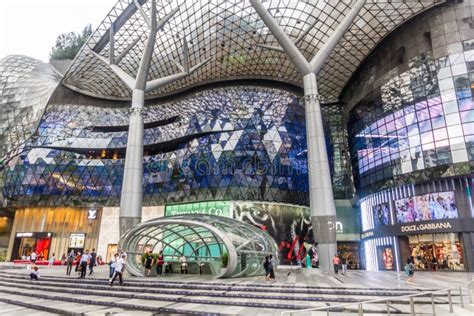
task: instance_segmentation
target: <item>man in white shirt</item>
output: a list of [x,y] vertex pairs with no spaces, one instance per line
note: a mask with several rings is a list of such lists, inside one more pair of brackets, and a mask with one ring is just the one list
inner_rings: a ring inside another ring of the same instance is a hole
[[183,255],[179,258],[179,260],[181,267],[181,274],[188,274],[188,270],[187,268],[188,266],[186,258],[183,253]]
[[109,281],[110,286],[113,286],[113,284],[116,278],[118,277],[119,279],[119,284],[122,285],[123,285],[123,273],[125,270],[125,261],[126,255],[122,255],[122,256],[120,259],[118,254],[115,254],[115,269],[113,278],[110,280]]
[[82,255],[80,261],[81,274],[79,278],[85,278],[87,271],[87,267],[90,261],[90,256],[88,248],[83,255],[82,253]]
[[30,255],[30,259],[32,264],[34,264],[36,262],[37,254],[36,255],[35,251],[32,251]]

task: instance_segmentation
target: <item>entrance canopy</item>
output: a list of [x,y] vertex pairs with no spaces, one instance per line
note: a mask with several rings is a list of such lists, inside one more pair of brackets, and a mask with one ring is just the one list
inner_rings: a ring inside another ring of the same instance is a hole
[[237,277],[264,274],[262,263],[266,255],[277,255],[277,245],[268,233],[248,224],[230,218],[208,215],[196,214],[194,215],[182,215],[159,218],[142,223],[129,230],[120,241],[121,248],[128,253],[126,268],[130,274],[137,276],[143,276],[144,269],[142,259],[143,252],[163,253],[165,262],[171,267],[180,267],[179,258],[185,256],[191,273],[204,270],[218,277]]

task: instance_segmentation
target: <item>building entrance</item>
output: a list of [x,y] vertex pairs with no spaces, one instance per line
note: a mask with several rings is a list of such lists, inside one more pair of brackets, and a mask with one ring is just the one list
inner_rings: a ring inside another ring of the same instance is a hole
[[414,260],[415,268],[418,270],[429,270],[436,271],[440,270],[463,271],[465,270],[465,266],[462,246],[457,233],[448,233],[446,234],[426,234],[409,236],[409,251]]
[[12,259],[21,260],[27,260],[30,256],[33,251],[37,254],[38,261],[48,259],[50,250],[51,240],[52,233],[34,232],[26,232],[22,233],[16,233],[15,240],[12,253]]

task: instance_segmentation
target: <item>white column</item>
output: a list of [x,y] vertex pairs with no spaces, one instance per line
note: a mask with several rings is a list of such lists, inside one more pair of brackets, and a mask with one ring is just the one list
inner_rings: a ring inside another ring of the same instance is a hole
[[145,94],[144,90],[133,89],[131,112],[126,153],[120,205],[120,236],[129,229],[141,222],[143,191],[143,156],[144,126],[142,112],[143,111]]
[[331,270],[331,259],[337,251],[336,232],[336,210],[334,201],[330,171],[324,134],[323,123],[318,94],[316,76],[314,73],[309,73],[303,77],[305,100],[305,114],[306,126],[307,154],[308,166],[311,219],[315,241],[318,242],[318,251],[321,268],[327,272]]

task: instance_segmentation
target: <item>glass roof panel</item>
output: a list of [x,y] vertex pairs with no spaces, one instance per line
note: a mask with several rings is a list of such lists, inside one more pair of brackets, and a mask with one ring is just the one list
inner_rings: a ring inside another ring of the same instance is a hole
[[[161,88],[148,92],[147,98],[172,94],[187,88],[209,82],[240,78],[244,79],[255,78],[270,79],[301,85],[300,75],[284,53],[257,46],[262,45],[279,46],[248,1],[200,0],[196,1],[174,0],[157,1],[157,15],[161,18],[178,6],[179,10],[158,34],[148,79],[151,80],[180,72],[177,63],[183,63],[183,38],[188,40],[190,66],[193,66],[210,57],[211,61],[188,77]],[[92,54],[92,50],[107,58],[110,53],[109,32],[112,22],[114,26],[114,57],[119,59],[118,65],[127,73],[134,77],[137,71],[148,31],[147,24],[132,0],[120,0],[105,18],[77,56],[63,79],[63,83],[73,89],[94,96],[116,99],[130,99],[131,91],[105,64]],[[368,1],[331,55],[318,75],[319,93],[327,100],[336,100],[342,89],[358,66],[380,40],[399,25],[416,14],[440,2],[435,0],[405,1]],[[308,59],[312,57],[330,36],[350,7],[350,1],[316,1],[271,0],[263,2],[288,35],[296,41],[299,48]],[[151,0],[139,0],[145,12],[149,13]]]

